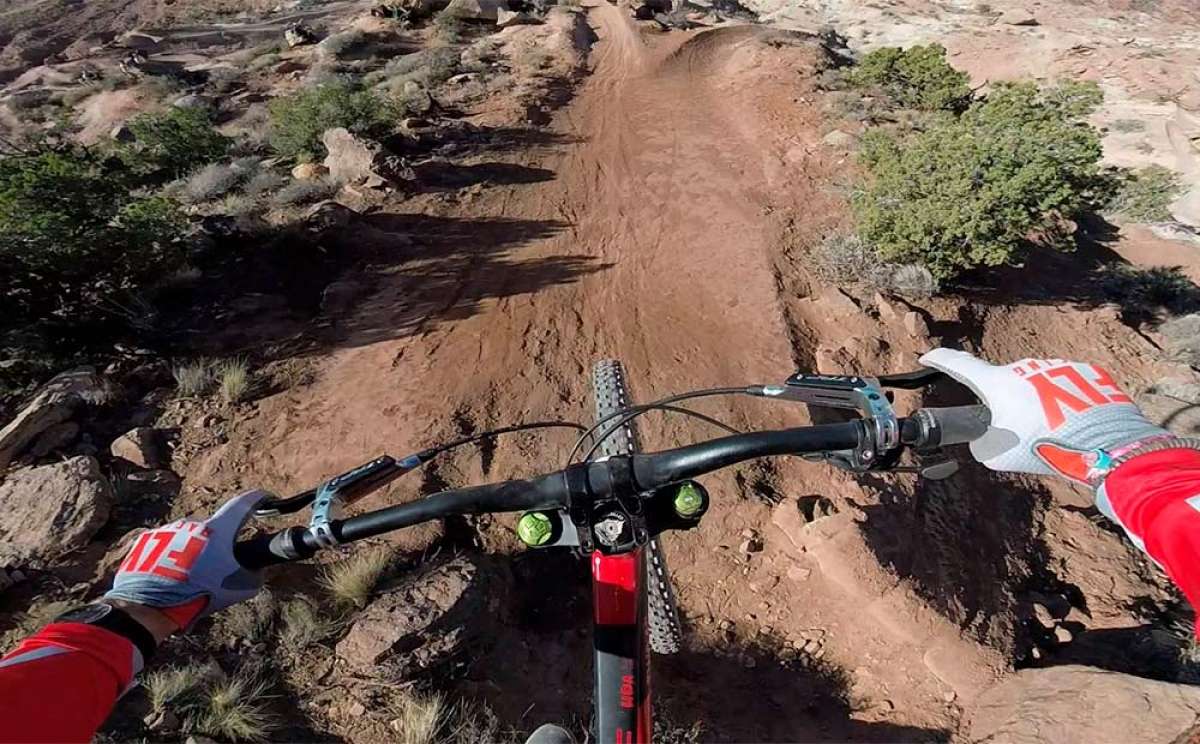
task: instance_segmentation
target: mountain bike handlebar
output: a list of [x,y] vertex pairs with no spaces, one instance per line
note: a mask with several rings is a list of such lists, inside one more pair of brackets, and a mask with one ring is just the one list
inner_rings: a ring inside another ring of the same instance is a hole
[[[563,470],[537,477],[444,491],[419,500],[331,522],[328,529],[338,544],[364,539],[436,519],[458,515],[511,512],[538,509],[571,508],[573,499],[602,499],[631,486],[637,493],[650,491],[758,457],[855,450],[870,436],[866,418],[847,422],[734,435],[656,453],[622,456],[572,465]],[[990,412],[982,405],[924,409],[900,420],[900,443],[918,449],[967,443],[982,436],[990,424]],[[273,534],[262,535],[235,544],[235,557],[243,567],[253,570],[311,557],[323,546],[315,534],[305,527],[292,527]]]

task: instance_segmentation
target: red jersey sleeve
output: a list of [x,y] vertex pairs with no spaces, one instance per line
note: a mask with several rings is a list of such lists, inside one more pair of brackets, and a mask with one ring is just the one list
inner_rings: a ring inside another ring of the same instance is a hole
[[15,650],[0,660],[0,744],[21,744],[37,742],[89,742],[109,714],[116,700],[128,687],[143,665],[141,654],[130,641],[105,629],[74,623],[54,623],[22,642]]
[[1099,508],[1125,529],[1131,539],[1159,564],[1183,592],[1193,607],[1200,610],[1200,451],[1189,449],[1171,449],[1138,456],[1119,466],[1107,477],[1096,495]]

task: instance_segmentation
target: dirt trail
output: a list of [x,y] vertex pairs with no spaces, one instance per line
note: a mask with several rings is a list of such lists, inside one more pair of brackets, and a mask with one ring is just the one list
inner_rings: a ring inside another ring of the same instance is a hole
[[[377,277],[376,291],[351,317],[337,320],[342,347],[328,358],[317,384],[265,400],[229,439],[193,464],[188,482],[295,489],[358,463],[382,450],[403,453],[457,430],[553,417],[588,418],[590,366],[595,359],[613,356],[625,361],[635,397],[648,398],[695,387],[780,380],[813,350],[794,348],[774,269],[778,225],[766,216],[783,162],[764,145],[778,134],[728,92],[741,50],[762,47],[763,28],[731,28],[699,35],[642,35],[621,10],[604,2],[587,9],[595,38],[589,75],[571,105],[559,112],[545,146],[511,155],[506,167],[550,170],[554,178],[485,190],[478,198],[442,207],[443,213],[375,217],[379,230],[414,235],[418,246],[403,250],[408,262]],[[868,551],[850,513],[835,515],[797,545],[772,526],[770,506],[750,495],[747,478],[774,489],[772,473],[753,469],[709,479],[719,502],[701,531],[669,537],[682,606],[697,649],[663,666],[664,693],[695,717],[711,692],[705,680],[716,675],[739,704],[702,714],[716,740],[925,739],[956,726],[952,700],[977,694],[1000,662],[917,601]],[[506,648],[477,689],[503,712],[538,720],[567,720],[587,707],[587,639],[552,623],[540,638],[521,628],[505,641],[530,646],[543,662],[535,669],[511,662],[525,653]],[[784,638],[797,629],[816,629],[830,671],[807,675],[723,656],[769,627]],[[548,438],[502,444],[481,471],[472,456],[438,470],[449,481],[509,477],[560,466],[566,442]],[[736,425],[768,426],[805,420],[803,411],[720,402],[706,407]],[[787,494],[857,492],[852,480],[814,466],[788,468]],[[660,449],[709,433],[694,423],[649,421],[643,431],[647,446]],[[752,564],[734,550],[746,528],[765,535],[767,548]],[[370,499],[365,509],[404,497],[408,484]],[[817,704],[831,694],[846,694],[856,707]],[[785,578],[791,568],[812,573],[803,583]]]

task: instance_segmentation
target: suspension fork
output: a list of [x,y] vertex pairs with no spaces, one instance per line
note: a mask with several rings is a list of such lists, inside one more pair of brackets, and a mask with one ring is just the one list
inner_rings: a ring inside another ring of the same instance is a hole
[[598,744],[649,744],[652,730],[645,562],[644,550],[640,546],[631,552],[615,555],[604,555],[597,551],[592,556],[594,623],[595,726]]

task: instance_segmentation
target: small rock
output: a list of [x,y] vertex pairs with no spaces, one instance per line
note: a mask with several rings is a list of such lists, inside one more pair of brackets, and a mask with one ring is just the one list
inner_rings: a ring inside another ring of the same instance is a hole
[[501,0],[451,0],[445,11],[449,16],[461,19],[470,19],[496,21],[500,10],[506,6]]
[[1068,629],[1061,625],[1055,627],[1053,633],[1055,640],[1059,645],[1064,645],[1070,643],[1073,639],[1073,635]]
[[1012,8],[1002,13],[997,20],[1001,23],[1006,25],[1032,27],[1033,26],[1039,26],[1040,22],[1027,9],[1017,8]]
[[390,180],[383,166],[383,155],[379,145],[361,140],[346,129],[341,127],[328,130],[322,135],[322,141],[328,154],[323,162],[332,180],[340,184],[385,184]]
[[124,123],[116,126],[111,130],[109,135],[112,140],[116,142],[127,143],[134,141],[135,138],[131,130]]
[[929,329],[927,323],[922,315],[915,311],[909,311],[904,314],[903,319],[904,326],[909,335],[917,339],[928,338],[929,334]]
[[405,107],[409,112],[425,115],[433,109],[434,103],[432,96],[424,86],[415,80],[410,80],[405,83],[403,90],[403,99]]
[[724,619],[719,622],[718,627],[721,630],[728,630],[732,629],[733,625],[732,620]]
[[206,97],[196,94],[189,94],[176,99],[171,105],[177,109],[189,110],[210,111],[213,107],[212,101]]
[[739,552],[745,555],[761,552],[763,549],[762,539],[752,538],[750,539],[743,540],[739,546]]
[[285,41],[289,48],[294,48],[299,46],[312,44],[316,42],[317,38],[315,33],[308,27],[302,23],[296,23],[285,29]]
[[418,117],[407,117],[401,121],[401,127],[405,132],[416,133],[426,131],[433,128],[433,124],[429,120]]
[[954,690],[950,690],[943,694],[943,700],[947,703],[953,703],[957,698],[957,694]]
[[873,297],[873,301],[877,308],[881,320],[887,323],[892,323],[898,320],[900,316],[894,305],[889,301],[880,293],[876,292]]
[[1030,651],[1030,656],[1031,660],[1035,661],[1039,661],[1043,659],[1045,655],[1041,648],[1037,646],[1033,646]]
[[821,643],[815,639],[806,640],[800,650],[805,653],[811,655],[817,652],[821,647]]
[[801,582],[805,581],[810,577],[811,573],[810,569],[797,566],[793,566],[787,570],[787,576],[791,581]]
[[823,144],[832,147],[840,149],[848,149],[856,143],[858,138],[854,135],[841,130],[834,130],[825,135],[822,139]]
[[297,165],[292,169],[291,174],[294,179],[304,181],[313,180],[317,180],[329,175],[329,169],[324,165],[317,163],[302,163]]
[[355,211],[335,201],[327,200],[318,203],[309,208],[305,215],[305,224],[311,230],[318,232],[343,229],[351,223],[357,215]]
[[450,77],[446,82],[449,85],[462,85],[467,83],[474,82],[479,79],[479,73],[461,73]]
[[542,23],[542,20],[528,13],[524,12],[512,11],[505,8],[499,8],[497,11],[497,20],[496,24],[497,28],[506,28],[518,25],[529,25]]
[[111,444],[110,451],[113,456],[124,460],[142,469],[156,468],[162,464],[161,451],[158,432],[150,427],[137,427],[118,438]]
[[752,539],[757,537],[757,532],[750,528],[746,528],[741,531],[741,536],[744,538]]

